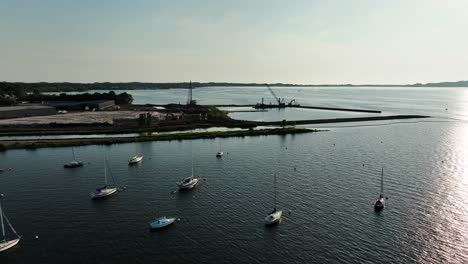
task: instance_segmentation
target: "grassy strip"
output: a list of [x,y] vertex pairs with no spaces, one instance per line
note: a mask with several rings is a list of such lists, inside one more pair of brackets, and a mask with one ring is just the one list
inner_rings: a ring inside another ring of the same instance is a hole
[[93,127],[85,128],[81,127],[71,128],[63,128],[55,130],[46,127],[40,128],[35,128],[27,129],[23,128],[17,129],[0,129],[0,136],[33,136],[56,135],[79,135],[102,134],[107,134],[109,135],[114,134],[137,133],[165,132],[180,131],[185,131],[195,129],[201,129],[215,127],[240,128],[252,128],[257,126],[248,122],[240,121],[239,122],[225,123],[202,123],[196,124],[174,125],[162,126],[140,127]]
[[143,136],[119,138],[101,138],[79,139],[55,139],[7,141],[0,142],[0,150],[19,149],[33,149],[51,147],[82,146],[85,145],[107,145],[134,142],[159,141],[183,140],[200,139],[206,139],[217,138],[254,136],[273,135],[299,134],[306,133],[317,132],[320,130],[316,130],[301,128],[294,128],[290,127],[288,128],[265,129],[259,130],[227,131],[201,132],[163,134]]

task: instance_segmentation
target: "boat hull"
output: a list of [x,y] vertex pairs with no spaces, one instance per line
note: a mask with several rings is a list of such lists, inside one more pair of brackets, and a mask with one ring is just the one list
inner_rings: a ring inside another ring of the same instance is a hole
[[143,157],[144,156],[139,156],[141,157],[135,157],[129,160],[129,164],[132,165],[132,164],[136,164],[142,161]]
[[190,183],[184,184],[179,183],[178,186],[179,190],[189,190],[197,186],[199,182],[199,179],[198,178],[194,178]]
[[64,168],[73,168],[82,167],[83,165],[83,163],[81,162],[77,162],[75,163],[68,163],[64,165]]
[[175,223],[176,219],[177,218],[163,218],[165,219],[160,219],[149,223],[150,228],[153,230],[157,229],[161,229],[169,226]]
[[280,223],[282,215],[282,211],[276,211],[266,216],[264,221],[266,226],[272,226]]
[[99,192],[95,192],[91,193],[91,197],[92,199],[96,199],[103,198],[109,196],[113,194],[117,191],[117,188],[108,188],[103,190],[102,190]]
[[18,239],[16,239],[4,242],[0,242],[0,252],[5,251],[8,249],[13,247],[19,243],[20,239],[19,237]]
[[376,211],[380,211],[384,209],[385,205],[385,202],[383,198],[379,198],[381,199],[377,200],[374,206],[374,210]]

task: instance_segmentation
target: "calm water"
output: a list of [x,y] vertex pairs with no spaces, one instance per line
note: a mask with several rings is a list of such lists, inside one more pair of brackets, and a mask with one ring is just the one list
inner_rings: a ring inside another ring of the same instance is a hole
[[[72,157],[70,148],[9,151],[0,155],[0,168],[13,168],[0,174],[0,191],[6,195],[5,210],[17,230],[23,237],[19,246],[0,255],[0,263],[87,263],[91,262],[106,263],[130,262],[143,263],[191,262],[212,263],[466,263],[468,256],[468,89],[395,89],[347,88],[299,89],[283,88],[277,94],[302,93],[300,104],[321,105],[383,109],[384,113],[427,114],[440,117],[417,123],[381,122],[337,125],[327,132],[290,136],[272,136],[125,144],[106,146],[87,146],[75,148],[75,152],[87,164],[75,170],[64,170],[61,165]],[[204,94],[205,103],[251,102],[262,89],[206,88],[195,90],[194,95]],[[119,183],[128,189],[102,201],[91,201],[89,193],[103,183],[103,158],[106,154],[109,158],[113,173]],[[269,230],[263,226],[263,218],[273,205],[273,173],[278,175],[278,208],[285,211],[283,223]],[[193,149],[195,174],[205,180],[193,192],[171,194],[177,181],[190,174]],[[161,232],[149,232],[146,224],[157,215],[176,216],[182,218],[179,223]],[[389,197],[386,210],[379,214],[374,213],[373,204],[379,193],[379,173],[382,165],[385,169],[385,194]],[[164,90],[165,97],[158,91],[134,91],[149,100],[169,100],[171,92],[185,96],[180,90]],[[139,166],[127,167],[127,161],[134,152],[145,154],[145,160]],[[227,153],[221,160],[214,157],[219,146]],[[265,113],[242,113],[253,119]]]

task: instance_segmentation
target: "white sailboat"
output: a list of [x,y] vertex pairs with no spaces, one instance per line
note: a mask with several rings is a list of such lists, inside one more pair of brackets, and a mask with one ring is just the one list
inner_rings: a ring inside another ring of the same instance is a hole
[[[102,187],[98,188],[93,192],[91,194],[91,198],[93,199],[102,198],[110,195],[116,192],[117,190],[117,188],[116,187],[112,188],[110,188],[106,185],[108,185],[107,174],[107,160],[105,160],[104,165],[104,173],[105,185]],[[110,170],[109,168],[109,170],[110,174],[113,180],[115,186],[115,180]]]
[[276,174],[274,174],[274,209],[265,217],[264,222],[265,220],[265,225],[270,226],[280,223],[282,215],[282,211],[276,209]]
[[220,158],[221,157],[222,157],[224,153],[221,149],[219,145],[219,141],[218,144],[218,151],[216,155],[216,157]]
[[[2,209],[1,203],[2,197],[3,199],[3,194],[0,194],[0,219],[2,232],[2,236],[0,239],[0,252],[1,252],[13,247],[18,244],[21,238],[13,227],[5,214]],[[4,223],[4,219],[5,221],[16,236],[16,237],[17,238],[8,240],[6,236],[5,228]]]
[[176,221],[180,220],[180,219],[172,217],[167,218],[166,216],[162,216],[149,223],[150,228],[153,229],[160,229],[168,226],[172,224]]
[[140,155],[136,154],[136,155],[132,157],[129,161],[129,163],[130,165],[135,164],[136,164],[142,161],[143,157],[143,155]]
[[380,195],[374,206],[374,210],[376,211],[380,211],[384,209],[385,205],[385,200],[383,192],[383,169],[382,167],[381,178],[381,186]]
[[192,162],[191,160],[192,165],[191,172],[191,176],[188,177],[179,182],[176,183],[178,187],[179,190],[188,190],[193,188],[196,187],[199,182],[199,179],[194,176],[193,156],[193,149],[192,152]]
[[83,166],[83,163],[82,162],[77,160],[75,155],[74,148],[72,148],[73,159],[72,161],[65,164],[64,167],[67,168],[74,168]]

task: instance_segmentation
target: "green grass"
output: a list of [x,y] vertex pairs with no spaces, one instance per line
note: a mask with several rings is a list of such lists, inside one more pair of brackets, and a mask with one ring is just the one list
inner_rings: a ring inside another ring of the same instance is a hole
[[305,133],[318,132],[318,130],[314,130],[301,128],[277,128],[273,129],[252,130],[232,131],[197,132],[150,135],[134,137],[116,138],[102,138],[80,139],[67,139],[45,140],[40,140],[34,141],[28,140],[23,142],[21,141],[16,141],[15,143],[4,145],[4,149],[33,149],[51,147],[79,146],[88,145],[106,145],[124,143],[135,142],[158,141],[185,140],[235,137],[256,136],[276,135],[299,134]]

